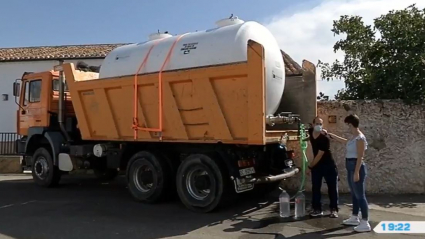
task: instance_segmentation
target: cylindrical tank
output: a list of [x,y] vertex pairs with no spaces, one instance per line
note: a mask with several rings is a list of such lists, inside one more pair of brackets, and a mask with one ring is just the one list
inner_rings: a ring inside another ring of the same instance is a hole
[[[247,61],[247,44],[248,40],[253,40],[263,45],[265,49],[266,93],[266,115],[275,113],[280,103],[284,89],[285,81],[285,69],[281,52],[276,40],[269,30],[260,24],[252,21],[245,22],[235,17],[216,21],[218,27],[207,30],[188,33],[182,37],[176,45],[166,66],[163,71],[217,65]],[[152,50],[150,55],[145,65],[139,74],[144,73],[158,72],[161,68],[168,53],[168,52],[178,36],[173,36],[166,33],[151,34],[149,40],[145,42],[118,47],[109,53],[104,60],[101,66],[99,74],[99,78],[108,78],[135,74],[140,65],[143,61],[152,44],[160,39],[163,39]]]

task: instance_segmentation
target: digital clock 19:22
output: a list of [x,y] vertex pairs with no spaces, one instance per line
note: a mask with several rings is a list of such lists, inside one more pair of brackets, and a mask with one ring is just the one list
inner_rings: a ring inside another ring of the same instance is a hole
[[405,234],[406,233],[410,234],[413,233],[425,234],[425,221],[382,221],[377,225],[375,226],[373,230],[377,233],[401,233]]
[[382,223],[381,225],[382,231],[404,231],[402,232],[410,231],[411,224],[407,222],[403,223],[399,222],[401,223]]

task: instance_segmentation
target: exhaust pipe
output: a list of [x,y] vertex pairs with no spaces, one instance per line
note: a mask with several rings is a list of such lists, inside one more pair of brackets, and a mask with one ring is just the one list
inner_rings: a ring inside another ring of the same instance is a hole
[[277,175],[273,176],[269,176],[261,177],[257,178],[255,182],[254,182],[255,184],[268,183],[279,181],[284,180],[282,179],[288,178],[293,176],[297,173],[299,172],[299,168],[294,168],[292,171]]
[[241,183],[252,183],[257,184],[270,183],[283,180],[283,179],[291,177],[300,172],[300,168],[296,167],[297,168],[293,168],[291,171],[287,172],[277,175],[273,175],[260,177],[254,178],[245,178],[239,179]]

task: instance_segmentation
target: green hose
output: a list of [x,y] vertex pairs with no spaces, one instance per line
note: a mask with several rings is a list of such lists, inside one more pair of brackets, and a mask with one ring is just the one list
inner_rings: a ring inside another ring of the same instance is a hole
[[300,143],[302,160],[301,167],[302,167],[301,172],[302,173],[301,176],[302,177],[300,186],[297,192],[291,199],[294,199],[297,195],[305,190],[304,186],[305,186],[306,169],[307,167],[308,161],[306,153],[307,147],[308,145],[306,139],[308,139],[308,137],[307,137],[304,124],[300,124],[299,126],[300,138],[299,136]]
[[306,136],[305,128],[304,124],[300,124],[300,143],[302,154],[302,180],[299,191],[304,191],[306,169],[308,164],[308,160],[307,157],[306,152],[308,145],[306,140],[308,139],[307,134]]

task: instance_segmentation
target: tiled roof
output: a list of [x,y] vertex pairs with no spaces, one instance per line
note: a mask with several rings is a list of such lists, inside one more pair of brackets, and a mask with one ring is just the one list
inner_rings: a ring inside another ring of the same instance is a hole
[[[0,62],[17,61],[42,60],[72,59],[104,58],[110,51],[119,46],[126,45],[123,43],[118,44],[103,44],[81,45],[48,46],[32,47],[8,48],[0,48]],[[289,55],[282,51],[282,56],[284,60],[287,76],[300,75],[302,74],[300,65],[293,60]]]
[[109,52],[115,48],[125,44],[95,44],[91,45],[75,45],[53,46],[28,47],[14,48],[0,48],[0,62],[11,61],[38,60],[61,59],[73,59],[96,58],[104,58]]
[[281,49],[282,56],[284,61],[286,73],[287,76],[291,76],[302,75],[302,67],[287,54],[283,51]]

